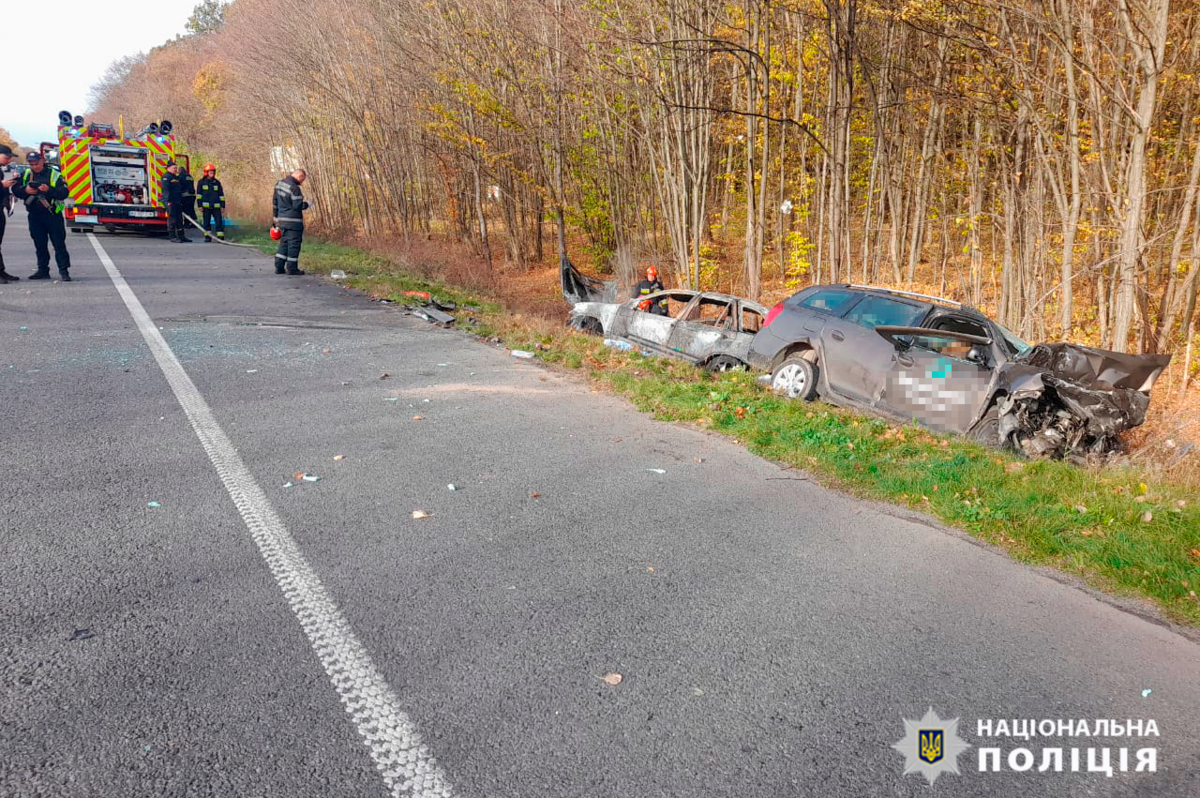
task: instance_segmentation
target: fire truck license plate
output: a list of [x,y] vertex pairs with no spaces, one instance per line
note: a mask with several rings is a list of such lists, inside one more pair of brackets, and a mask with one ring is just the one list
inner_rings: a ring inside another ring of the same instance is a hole
[[153,212],[136,211],[132,211],[128,214],[132,217],[139,218],[153,218],[157,215]]
[[93,215],[77,215],[74,219],[74,223],[85,224],[96,224],[98,221],[98,217]]

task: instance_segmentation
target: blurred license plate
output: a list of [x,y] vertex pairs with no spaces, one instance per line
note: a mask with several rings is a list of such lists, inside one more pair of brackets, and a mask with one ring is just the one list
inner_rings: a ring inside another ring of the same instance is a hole
[[94,224],[98,223],[98,217],[94,215],[77,215],[74,220],[76,223],[85,224]]
[[131,211],[129,215],[135,218],[154,218],[157,214],[153,212],[139,211]]

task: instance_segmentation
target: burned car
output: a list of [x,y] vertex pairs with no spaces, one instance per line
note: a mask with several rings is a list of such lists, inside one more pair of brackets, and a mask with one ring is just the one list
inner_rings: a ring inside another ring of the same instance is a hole
[[[568,321],[572,328],[626,342],[646,353],[683,359],[712,371],[746,367],[749,348],[768,313],[764,305],[725,294],[678,289],[659,292],[620,303],[610,302],[579,302],[573,305]],[[658,306],[664,299],[666,303],[667,315],[658,315],[640,308]]]
[[1128,355],[1063,343],[1030,346],[1008,329],[967,305],[938,297],[857,285],[836,285],[807,288],[771,308],[746,357],[752,367],[770,373],[764,380],[776,391],[794,398],[815,399],[818,395],[833,404],[864,409],[898,420],[912,420],[938,431],[959,433],[985,444],[1018,450],[1028,455],[1078,459],[1118,450],[1120,433],[1144,422],[1151,387],[1168,363],[1170,355]]

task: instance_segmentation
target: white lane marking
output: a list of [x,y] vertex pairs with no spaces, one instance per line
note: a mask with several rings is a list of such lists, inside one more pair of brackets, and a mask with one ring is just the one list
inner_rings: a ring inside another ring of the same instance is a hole
[[137,298],[95,236],[89,232],[89,240],[153,354],[286,599],[302,627],[392,795],[398,798],[449,798],[453,792],[446,777],[356,635],[214,417],[208,405]]

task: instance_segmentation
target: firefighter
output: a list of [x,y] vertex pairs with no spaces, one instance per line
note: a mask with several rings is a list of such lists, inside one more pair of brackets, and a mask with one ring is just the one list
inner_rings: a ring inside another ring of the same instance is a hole
[[303,212],[309,208],[309,204],[304,200],[301,187],[306,178],[306,172],[302,169],[297,169],[276,183],[273,196],[273,224],[282,232],[275,258],[275,270],[277,274],[302,275],[306,273],[298,268],[298,262],[304,231]]
[[[12,150],[6,145],[0,145],[0,245],[2,245],[8,215],[12,201],[12,194],[11,190],[19,180],[19,176],[15,173],[16,167],[11,164]],[[8,274],[5,269],[2,253],[0,253],[0,285],[10,282],[17,282],[20,278],[14,275]]]
[[187,168],[181,168],[180,177],[183,183],[182,196],[183,201],[182,208],[182,213],[184,217],[182,230],[186,231],[189,225],[196,220],[196,188],[194,180]]
[[213,232],[220,241],[225,239],[223,215],[223,210],[225,206],[225,199],[222,185],[216,177],[216,166],[208,162],[204,167],[204,175],[198,184],[198,191],[206,242],[211,241]]
[[[638,283],[634,288],[633,298],[644,297],[664,290],[664,286],[658,278],[657,268],[651,264],[646,271],[646,278]],[[638,303],[638,309],[652,314],[664,316],[668,315],[667,299],[663,297],[652,303],[648,299]]]
[[48,167],[40,152],[34,151],[27,155],[28,168],[18,183],[13,186],[14,195],[25,202],[30,234],[35,246],[38,270],[28,279],[35,280],[50,279],[49,267],[50,257],[48,242],[53,245],[55,258],[61,281],[68,282],[72,279],[69,274],[70,260],[66,245],[66,232],[62,214],[63,202],[69,195],[69,188],[56,167]]
[[183,195],[184,185],[180,172],[180,167],[174,161],[170,161],[162,178],[161,185],[161,193],[162,199],[167,208],[168,218],[168,237],[170,241],[178,243],[191,243],[184,233],[183,208]]

